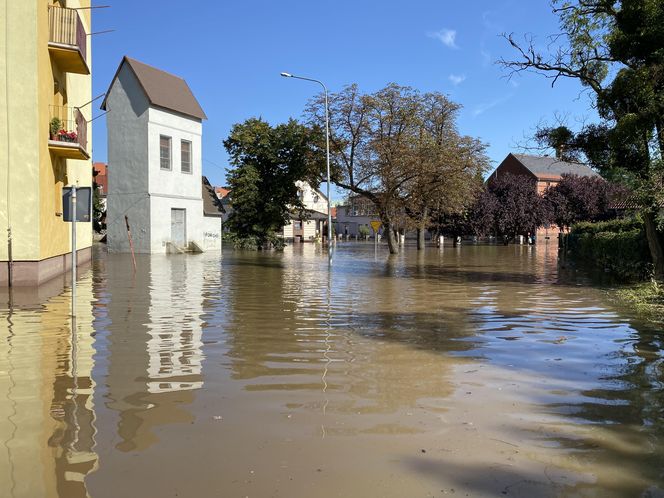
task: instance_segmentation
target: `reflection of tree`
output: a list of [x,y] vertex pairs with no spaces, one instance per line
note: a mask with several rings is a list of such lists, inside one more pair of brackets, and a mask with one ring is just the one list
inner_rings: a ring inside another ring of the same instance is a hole
[[[346,434],[361,431],[402,430],[404,420],[393,417],[424,402],[435,404],[454,390],[449,380],[451,364],[459,362],[445,353],[469,348],[469,344],[455,339],[469,335],[465,309],[441,310],[432,308],[425,298],[434,290],[437,282],[396,277],[390,278],[377,277],[373,268],[364,269],[359,261],[335,260],[329,283],[326,260],[305,254],[291,257],[287,251],[284,255],[241,255],[226,260],[224,277],[235,286],[230,293],[228,329],[233,378],[246,381],[245,390],[253,393],[281,391],[283,405],[317,411],[323,408],[328,415],[348,416],[343,429],[328,427],[328,431]],[[405,296],[420,303],[402,312]],[[354,417],[358,413],[373,414],[368,418]],[[388,262],[385,271],[397,271]]]

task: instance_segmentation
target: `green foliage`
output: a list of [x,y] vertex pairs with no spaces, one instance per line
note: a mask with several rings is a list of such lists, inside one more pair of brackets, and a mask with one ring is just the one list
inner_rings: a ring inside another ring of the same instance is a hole
[[306,127],[290,119],[288,123],[273,127],[261,119],[252,118],[234,126],[224,145],[230,156],[230,162],[233,167],[226,177],[232,193],[232,210],[226,225],[240,246],[261,249],[279,246],[277,234],[289,219],[291,210],[299,211],[304,219],[304,207],[298,195],[297,181],[306,181],[316,188],[325,164],[323,151],[320,146],[321,134],[319,129]]
[[571,232],[567,237],[567,248],[570,256],[594,267],[609,272],[620,280],[625,281],[631,281],[647,279],[651,276],[652,268],[648,246],[643,227],[643,223],[639,218],[592,223],[584,222],[574,225]]
[[271,233],[264,237],[259,237],[252,235],[241,236],[232,232],[226,232],[223,237],[224,242],[232,244],[234,248],[246,250],[255,250],[271,248],[277,250],[283,250],[285,243],[282,237],[280,237],[273,233]]
[[50,122],[50,134],[54,136],[58,134],[58,133],[62,128],[63,125],[61,120],[57,117],[53,117]]
[[643,221],[637,217],[632,218],[624,218],[601,222],[580,222],[573,225],[570,233],[579,235],[585,233],[596,234],[602,232],[610,232],[614,233],[629,232],[637,230],[643,230]]
[[370,233],[370,229],[367,227],[363,225],[358,227],[358,231],[359,235],[364,239],[366,239],[368,238]]

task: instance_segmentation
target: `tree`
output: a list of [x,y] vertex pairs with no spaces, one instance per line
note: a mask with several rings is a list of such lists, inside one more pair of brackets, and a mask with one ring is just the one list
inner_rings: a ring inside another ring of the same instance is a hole
[[566,149],[578,151],[607,178],[621,181],[632,190],[640,205],[656,279],[664,281],[664,252],[662,238],[657,229],[657,223],[663,223],[660,214],[664,198],[664,70],[664,2],[657,0],[578,0],[571,2],[555,0],[553,11],[559,16],[561,29],[566,41],[559,44],[560,36],[553,37],[548,53],[539,52],[531,38],[521,44],[511,35],[505,37],[521,57],[515,61],[501,60],[502,65],[512,71],[534,71],[552,78],[552,85],[560,78],[574,78],[591,92],[601,122],[586,126],[570,136]]
[[573,224],[580,221],[600,221],[610,217],[609,210],[611,200],[615,191],[611,184],[599,177],[582,177],[577,175],[563,174],[561,181],[554,186],[549,188],[544,194],[544,202],[548,204],[550,211],[550,219],[561,229],[568,228]]
[[287,123],[273,127],[261,119],[252,118],[234,126],[229,136],[223,143],[230,157],[230,163],[233,167],[226,177],[232,193],[232,211],[227,222],[229,230],[241,244],[252,245],[262,248],[280,245],[277,233],[289,220],[291,210],[300,211],[301,218],[305,218],[304,207],[298,194],[297,180],[306,181],[317,187],[325,164],[323,151],[320,146],[321,140],[321,130],[302,125],[291,119]]
[[488,194],[494,197],[494,201],[486,204],[492,206],[493,214],[493,222],[497,235],[503,236],[506,242],[511,238],[520,235],[525,235],[529,232],[534,233],[538,227],[544,224],[547,218],[544,208],[542,199],[537,192],[536,181],[524,175],[517,175],[506,173],[490,180],[488,187]]
[[[391,254],[399,252],[395,231],[399,225],[411,224],[421,235],[418,246],[422,247],[423,234],[434,210],[454,212],[463,208],[466,193],[472,192],[473,178],[481,175],[487,164],[483,144],[468,137],[460,137],[455,126],[456,114],[460,106],[450,101],[444,95],[435,92],[423,94],[412,88],[392,84],[372,94],[361,94],[356,84],[349,86],[329,97],[331,153],[334,157],[333,181],[336,185],[368,199],[373,203],[382,222]],[[311,102],[306,112],[310,122],[320,125],[324,118],[324,100],[320,97]]]

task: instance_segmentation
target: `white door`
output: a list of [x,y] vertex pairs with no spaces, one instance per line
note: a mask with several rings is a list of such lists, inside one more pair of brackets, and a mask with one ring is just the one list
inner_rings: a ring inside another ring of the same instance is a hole
[[186,209],[171,208],[171,242],[177,246],[183,248],[186,246]]

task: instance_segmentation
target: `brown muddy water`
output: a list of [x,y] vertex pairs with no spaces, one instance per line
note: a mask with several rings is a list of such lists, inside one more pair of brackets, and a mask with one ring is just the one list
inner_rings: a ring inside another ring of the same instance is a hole
[[135,276],[128,256],[106,254],[97,246],[94,264],[82,274],[78,286],[76,322],[69,317],[71,293],[62,279],[35,291],[16,291],[11,309],[5,292],[0,307],[0,497],[246,497],[611,496],[662,496],[664,492],[664,366],[660,332],[612,304],[605,291],[591,287],[582,277],[559,267],[555,247],[477,246],[428,250],[423,254],[411,248],[394,258],[368,244],[338,245],[330,273],[325,254],[314,245],[294,246],[279,254],[225,252],[220,255],[140,256]]

